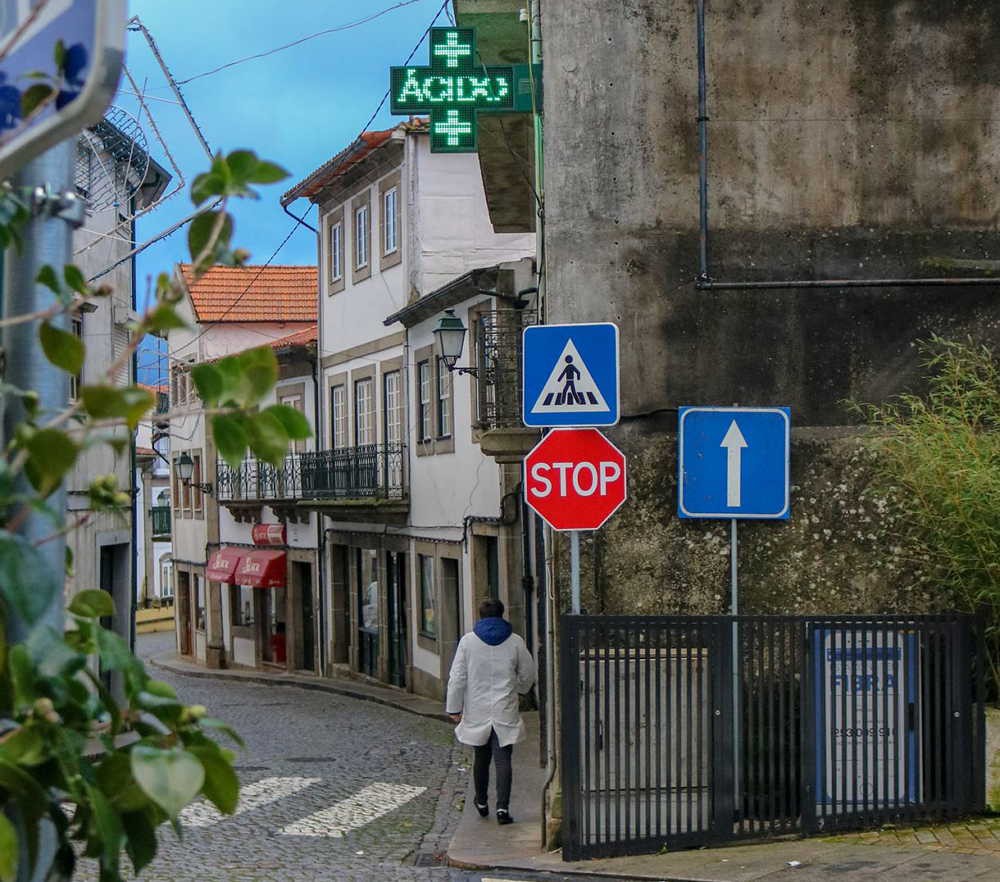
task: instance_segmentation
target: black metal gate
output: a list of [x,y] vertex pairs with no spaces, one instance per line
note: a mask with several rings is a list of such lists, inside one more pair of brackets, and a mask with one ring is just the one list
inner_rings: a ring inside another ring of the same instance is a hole
[[571,859],[689,847],[733,839],[859,828],[891,822],[955,817],[984,807],[983,647],[980,621],[968,616],[739,617],[562,617],[561,647],[562,768],[564,809],[564,858]]

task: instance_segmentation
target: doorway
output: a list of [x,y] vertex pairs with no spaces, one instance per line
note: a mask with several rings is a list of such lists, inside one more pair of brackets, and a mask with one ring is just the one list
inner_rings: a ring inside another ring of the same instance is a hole
[[374,678],[378,677],[379,629],[380,617],[380,595],[378,577],[378,559],[376,550],[357,548],[356,553],[357,578],[358,652],[358,672]]
[[296,661],[298,669],[315,672],[315,630],[313,592],[312,567],[309,562],[291,561],[292,577],[298,593],[299,609],[299,648]]
[[260,609],[258,637],[261,649],[261,658],[266,663],[285,667],[287,662],[286,609],[286,587],[276,587],[256,591],[259,601]]
[[193,655],[193,626],[190,591],[190,575],[187,571],[176,570],[177,587],[176,597],[179,627],[178,632],[178,650],[181,655],[188,656]]
[[442,659],[442,681],[446,683],[459,641],[463,635],[459,569],[460,561],[453,558],[442,557],[440,561],[441,573],[441,637]]
[[331,663],[344,664],[349,663],[350,655],[351,628],[349,622],[349,563],[350,559],[348,546],[336,544],[331,547],[331,592],[332,644],[330,654]]
[[386,555],[388,622],[388,679],[391,684],[402,688],[406,687],[407,648],[406,609],[406,581],[407,557],[405,553],[388,551]]

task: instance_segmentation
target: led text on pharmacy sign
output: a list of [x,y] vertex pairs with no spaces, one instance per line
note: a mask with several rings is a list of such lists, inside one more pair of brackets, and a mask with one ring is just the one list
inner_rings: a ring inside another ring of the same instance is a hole
[[430,113],[431,152],[475,152],[477,148],[476,113],[486,111],[511,111],[514,106],[514,73],[511,67],[484,66],[478,61],[474,28],[432,28],[430,36],[430,65],[395,67],[390,68],[390,112],[395,115]]

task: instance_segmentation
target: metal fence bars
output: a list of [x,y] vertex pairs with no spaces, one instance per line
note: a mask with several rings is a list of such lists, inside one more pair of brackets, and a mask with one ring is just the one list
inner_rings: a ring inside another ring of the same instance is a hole
[[217,466],[217,498],[221,501],[244,501],[301,499],[302,484],[301,477],[302,454],[289,454],[278,467],[257,459],[246,459],[235,469],[220,459]]
[[943,616],[815,617],[563,617],[561,642],[564,858],[572,859],[688,847],[728,840],[867,827],[891,822],[946,818],[982,810],[984,803],[984,653],[980,621],[966,615]]
[[524,328],[537,322],[537,312],[526,309],[499,309],[481,314],[476,323],[476,360],[479,370],[477,381],[477,423],[481,429],[523,428],[522,413],[522,365],[523,351],[522,340]]
[[405,445],[398,444],[368,444],[347,448],[302,454],[302,498],[369,498],[400,499],[405,496]]

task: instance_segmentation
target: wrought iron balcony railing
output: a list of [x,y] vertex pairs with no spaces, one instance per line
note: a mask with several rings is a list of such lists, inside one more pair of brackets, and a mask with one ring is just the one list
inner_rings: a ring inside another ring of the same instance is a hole
[[508,428],[523,428],[522,415],[522,333],[524,328],[537,322],[537,314],[534,310],[499,309],[482,315],[477,324],[476,355],[478,369],[477,420],[479,427],[486,430]]
[[154,506],[150,508],[151,522],[151,528],[153,536],[161,536],[170,535],[171,531],[171,508],[168,506]]
[[216,486],[217,498],[222,502],[256,502],[327,499],[401,499],[405,497],[405,444],[369,444],[329,451],[307,452],[289,455],[279,468],[257,460],[246,460],[236,469],[222,461],[218,463]]
[[291,454],[284,459],[282,465],[276,466],[254,459],[247,459],[235,469],[223,461],[218,462],[216,484],[217,498],[221,501],[237,502],[242,501],[251,502],[273,500],[293,500],[301,498],[301,457],[306,454]]
[[355,447],[302,454],[302,486],[303,498],[310,499],[401,499],[406,496],[405,465],[405,444],[361,444]]

